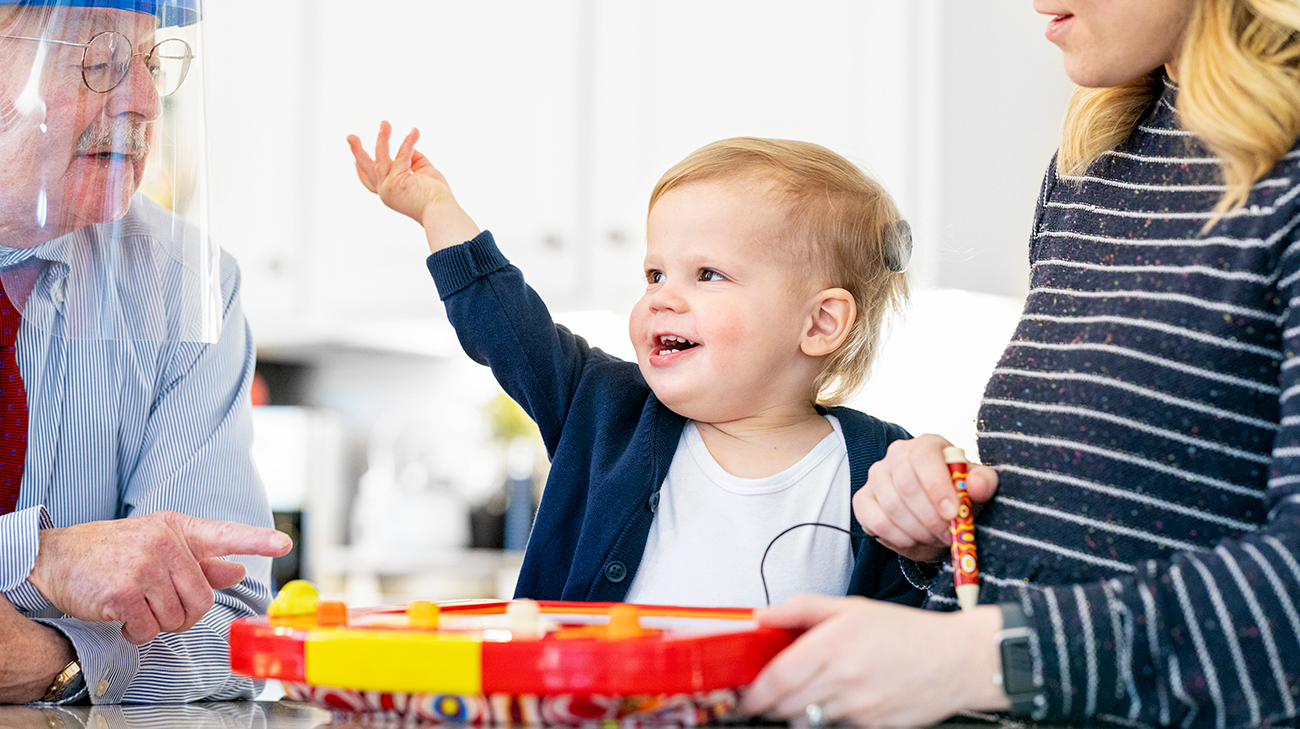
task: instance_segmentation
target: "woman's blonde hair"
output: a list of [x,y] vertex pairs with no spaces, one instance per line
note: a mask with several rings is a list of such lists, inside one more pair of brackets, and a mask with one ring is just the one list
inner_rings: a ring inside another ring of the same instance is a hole
[[[1300,134],[1300,4],[1294,0],[1196,0],[1178,61],[1179,89],[1177,105],[1181,126],[1195,135],[1221,160],[1220,169],[1226,191],[1216,206],[1206,230],[1228,212],[1244,205],[1254,183],[1286,156]],[[1127,137],[1163,90],[1160,69],[1115,88],[1077,89],[1067,109],[1057,167],[1063,175],[1081,175],[1093,161]]]
[[900,312],[908,297],[908,281],[904,271],[910,251],[910,234],[894,202],[882,186],[845,158],[817,144],[788,140],[740,137],[718,141],[696,150],[666,172],[651,192],[649,211],[669,191],[695,182],[729,180],[751,184],[757,194],[770,194],[787,206],[791,222],[790,253],[798,266],[824,281],[826,287],[842,287],[853,296],[856,312],[848,337],[836,351],[828,355],[815,382],[816,402],[827,406],[842,403],[863,383],[876,356],[886,320]]

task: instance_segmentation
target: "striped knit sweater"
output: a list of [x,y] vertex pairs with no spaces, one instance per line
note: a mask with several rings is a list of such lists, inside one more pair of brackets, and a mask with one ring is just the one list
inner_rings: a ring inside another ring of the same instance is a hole
[[[1296,148],[1256,184],[1245,206],[1200,235],[1223,189],[1214,157],[1176,122],[1176,87],[1167,81],[1163,94],[1130,137],[1078,178],[1047,173],[1036,216],[1031,252],[1031,289],[1019,325],[987,387],[979,415],[979,456],[999,472],[1000,492],[977,523],[983,602],[1019,601],[1035,629],[1034,670],[1048,701],[1035,718],[1094,717],[1128,723],[1237,728],[1296,714],[1300,695],[1300,323],[1300,154]],[[930,605],[945,608],[951,593],[951,570],[937,579]]]

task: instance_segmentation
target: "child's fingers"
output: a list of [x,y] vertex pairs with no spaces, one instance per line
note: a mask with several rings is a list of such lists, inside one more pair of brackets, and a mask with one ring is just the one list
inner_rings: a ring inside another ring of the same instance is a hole
[[374,163],[367,153],[356,135],[348,135],[347,140],[350,148],[354,156],[358,177],[366,188],[372,192],[376,191],[375,181],[373,177],[373,171]]
[[379,132],[377,136],[375,150],[375,161],[386,169],[391,162],[389,151],[389,141],[391,133],[391,124],[386,120],[381,122]]
[[366,168],[363,168],[362,164],[359,161],[356,165],[356,170],[359,178],[362,183],[370,192],[374,193],[378,192],[377,188]]
[[418,128],[412,128],[399,147],[393,162],[394,169],[404,172],[412,170],[412,159],[414,152],[414,146],[419,137],[419,132]]

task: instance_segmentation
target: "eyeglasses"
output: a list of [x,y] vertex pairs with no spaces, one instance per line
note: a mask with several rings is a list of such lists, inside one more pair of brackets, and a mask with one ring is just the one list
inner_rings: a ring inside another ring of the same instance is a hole
[[43,38],[0,35],[0,38],[54,43],[83,49],[81,66],[83,82],[94,92],[106,93],[116,88],[129,75],[130,65],[136,56],[145,56],[145,63],[160,97],[167,97],[178,89],[186,77],[194,55],[190,46],[186,41],[176,38],[159,41],[148,53],[134,53],[129,37],[114,31],[103,31],[84,44]]

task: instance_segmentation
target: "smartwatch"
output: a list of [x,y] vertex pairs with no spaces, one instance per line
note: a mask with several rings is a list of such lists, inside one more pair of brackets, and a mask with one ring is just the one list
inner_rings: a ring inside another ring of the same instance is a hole
[[81,669],[79,659],[74,659],[57,675],[45,694],[39,701],[45,703],[56,703],[70,698],[77,695],[81,691],[85,684],[84,676]]
[[1001,663],[1001,673],[994,677],[994,682],[1000,685],[1008,698],[1015,713],[1031,714],[1047,703],[1040,686],[1034,683],[1033,664],[1030,646],[1032,632],[1021,606],[1015,603],[1000,603],[1004,627],[994,635],[994,642],[998,646]]

